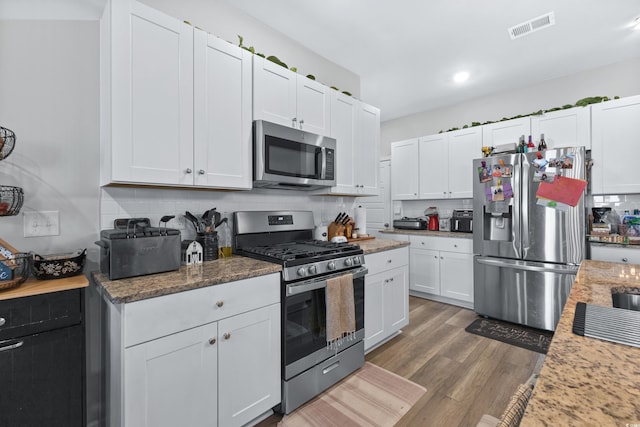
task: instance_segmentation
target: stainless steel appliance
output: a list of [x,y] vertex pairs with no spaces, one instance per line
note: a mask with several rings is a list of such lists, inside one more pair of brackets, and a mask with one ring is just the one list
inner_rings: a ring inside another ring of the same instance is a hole
[[536,194],[541,180],[549,179],[552,171],[548,166],[543,172],[539,167],[548,162],[555,165],[556,175],[585,180],[587,159],[584,147],[552,149],[541,152],[501,155],[474,160],[473,167],[478,173],[474,179],[473,244],[476,255],[474,265],[474,307],[478,314],[547,330],[554,330],[573,284],[579,265],[585,256],[586,228],[584,193],[577,204],[565,211],[537,204]]
[[428,227],[428,221],[423,218],[414,218],[402,217],[404,218],[393,220],[393,228],[405,229],[422,230],[426,230]]
[[452,215],[451,222],[451,231],[458,232],[462,232],[469,233],[473,232],[473,210],[454,210]]
[[260,187],[282,189],[311,190],[326,187],[334,186],[336,182],[335,170],[336,164],[336,139],[260,120],[253,122],[254,152],[254,187]]
[[[364,364],[364,278],[367,272],[362,249],[356,245],[313,240],[313,213],[309,211],[246,211],[234,213],[234,243],[236,253],[250,257],[280,264],[284,267],[281,274],[282,338],[282,404],[278,410],[286,414],[292,411]],[[329,350],[327,341],[325,291],[328,279],[352,273],[356,331],[352,340],[346,339],[338,343],[337,348]]]
[[181,235],[179,230],[165,227],[151,227],[149,218],[127,218],[114,220],[114,229],[102,230],[100,234],[101,240],[94,242],[101,247],[100,262],[100,271],[112,280],[175,270],[179,269],[181,262]]

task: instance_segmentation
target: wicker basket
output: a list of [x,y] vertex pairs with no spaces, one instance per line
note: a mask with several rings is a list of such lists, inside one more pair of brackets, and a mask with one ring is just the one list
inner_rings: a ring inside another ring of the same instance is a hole
[[19,187],[9,186],[0,186],[0,216],[14,216],[18,214],[23,204],[24,198],[23,190]]
[[16,141],[15,133],[9,129],[0,126],[0,160],[7,158],[12,152],[15,146],[15,139]]
[[10,259],[5,258],[0,261],[0,291],[10,289],[15,287],[26,281],[29,275],[31,254],[25,253],[14,253]]

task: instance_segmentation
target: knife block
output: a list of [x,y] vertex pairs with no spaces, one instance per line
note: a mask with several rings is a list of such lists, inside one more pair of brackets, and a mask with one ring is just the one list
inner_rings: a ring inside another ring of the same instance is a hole
[[332,238],[336,236],[344,236],[345,226],[333,222],[328,225],[327,232],[327,240],[331,241]]

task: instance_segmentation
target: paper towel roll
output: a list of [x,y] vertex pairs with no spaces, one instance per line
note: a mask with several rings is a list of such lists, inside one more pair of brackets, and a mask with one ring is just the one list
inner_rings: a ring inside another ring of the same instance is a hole
[[359,206],[354,209],[354,215],[355,227],[359,229],[359,235],[367,235],[366,226],[366,221],[367,223],[366,214],[366,207]]

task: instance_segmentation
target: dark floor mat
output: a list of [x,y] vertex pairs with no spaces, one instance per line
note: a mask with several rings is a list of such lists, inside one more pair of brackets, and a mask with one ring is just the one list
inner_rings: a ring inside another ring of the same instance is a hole
[[546,354],[550,343],[553,336],[552,332],[532,328],[507,322],[492,319],[480,318],[469,325],[465,330],[470,333],[496,340],[540,353]]

